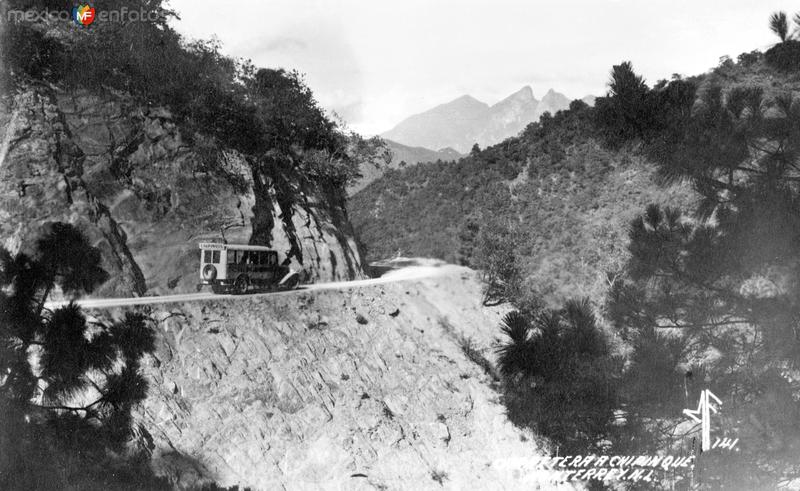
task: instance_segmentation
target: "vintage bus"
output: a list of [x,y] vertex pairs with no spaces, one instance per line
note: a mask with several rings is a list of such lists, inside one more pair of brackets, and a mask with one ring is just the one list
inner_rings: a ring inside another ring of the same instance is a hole
[[278,252],[267,247],[259,246],[208,242],[199,244],[200,252],[200,285],[210,285],[214,293],[233,293],[244,294],[253,287],[263,289],[288,289],[295,288],[299,283],[301,276],[286,265],[279,262]]

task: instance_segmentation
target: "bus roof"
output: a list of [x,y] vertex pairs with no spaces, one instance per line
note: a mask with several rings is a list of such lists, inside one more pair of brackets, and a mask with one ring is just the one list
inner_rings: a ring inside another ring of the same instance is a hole
[[275,250],[265,246],[260,246],[240,244],[231,244],[207,242],[205,243],[199,243],[199,248],[205,250],[233,250],[256,251],[273,251]]

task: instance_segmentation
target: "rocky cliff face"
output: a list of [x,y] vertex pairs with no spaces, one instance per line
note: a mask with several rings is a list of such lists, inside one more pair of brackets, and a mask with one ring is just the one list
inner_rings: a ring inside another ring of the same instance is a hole
[[[219,236],[223,228],[229,242],[249,242],[252,236],[254,215],[267,216],[272,231],[266,235],[267,243],[285,254],[294,240],[298,247],[295,267],[305,269],[313,279],[346,279],[362,276],[361,262],[344,208],[322,190],[304,189],[308,205],[283,211],[266,188],[257,201],[249,167],[237,155],[226,152],[209,152],[205,142],[186,143],[168,110],[142,107],[123,94],[64,93],[46,86],[21,88],[16,95],[7,97],[0,108],[0,237],[6,247],[14,251],[35,238],[44,222],[61,221],[77,224],[103,252],[104,266],[112,278],[98,291],[99,296],[155,294],[194,290],[197,279],[197,242]],[[289,227],[279,217],[288,211],[293,216]],[[208,154],[217,160],[209,167]]]
[[258,297],[233,297],[212,302],[162,305],[150,312],[159,328],[159,350],[149,359],[147,373],[151,383],[149,397],[137,413],[150,441],[154,469],[184,488],[211,479],[225,486],[247,486],[258,489],[441,489],[522,489],[528,474],[518,470],[543,451],[531,437],[509,424],[487,373],[466,356],[460,345],[469,337],[474,348],[490,358],[499,312],[486,311],[480,307],[480,287],[472,271],[448,265],[444,277],[371,286],[341,291],[296,292]]
[[516,135],[529,123],[538,120],[537,109],[540,103],[534,96],[531,87],[526,86],[489,108],[485,121],[482,126],[473,137],[475,142],[482,148],[499,142],[510,136]]

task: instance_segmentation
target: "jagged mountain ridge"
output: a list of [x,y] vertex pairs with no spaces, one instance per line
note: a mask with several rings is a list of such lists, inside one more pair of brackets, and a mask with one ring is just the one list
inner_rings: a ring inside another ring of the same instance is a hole
[[451,147],[462,153],[468,152],[474,140],[474,135],[477,127],[482,127],[485,117],[491,106],[468,95],[465,95],[447,103],[439,105],[428,111],[411,116],[390,130],[382,134],[383,138],[389,139],[408,146],[417,146],[432,149]]
[[[554,113],[569,106],[570,99],[551,88],[539,101],[534,95],[533,90],[530,86],[525,86],[499,102],[491,106],[468,95],[463,96],[425,112],[414,115],[404,120],[381,136],[405,145],[436,149],[450,147],[461,153],[468,153],[475,142],[482,147],[498,143],[506,138],[516,135],[530,123],[538,120],[540,116],[546,112]],[[594,99],[587,96],[583,100],[588,103]]]

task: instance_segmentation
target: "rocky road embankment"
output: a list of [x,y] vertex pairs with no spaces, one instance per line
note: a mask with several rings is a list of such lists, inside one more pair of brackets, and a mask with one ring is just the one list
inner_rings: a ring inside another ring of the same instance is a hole
[[468,337],[474,350],[490,359],[500,313],[480,306],[480,286],[473,271],[455,266],[442,266],[444,274],[435,278],[366,286],[350,290],[305,292],[292,295],[223,298],[202,302],[147,307],[159,328],[158,350],[147,362],[151,393],[137,414],[153,451],[153,467],[184,488],[211,479],[222,485],[274,489],[522,489],[525,476],[515,467],[545,452],[530,433],[522,432],[507,421],[491,374],[468,357],[462,347]]

